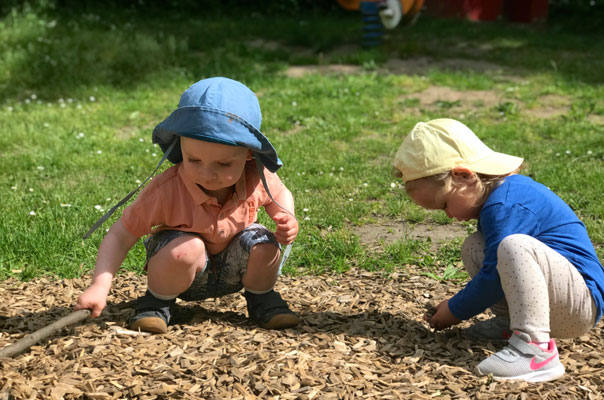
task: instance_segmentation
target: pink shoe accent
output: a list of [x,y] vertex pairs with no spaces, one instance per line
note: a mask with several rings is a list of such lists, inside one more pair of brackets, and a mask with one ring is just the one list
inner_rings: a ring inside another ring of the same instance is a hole
[[[541,362],[536,362],[534,357],[531,359],[529,367],[533,371],[537,370],[543,367],[553,360],[554,359],[555,359],[558,354],[557,347],[556,349],[554,340],[550,339],[547,352],[554,352],[552,356],[551,356],[547,359]],[[534,344],[532,345],[539,346],[535,344]]]

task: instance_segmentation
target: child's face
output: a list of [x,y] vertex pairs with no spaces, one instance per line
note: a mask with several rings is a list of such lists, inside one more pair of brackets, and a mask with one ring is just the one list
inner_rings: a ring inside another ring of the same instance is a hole
[[432,210],[443,210],[449,218],[453,218],[461,221],[465,221],[478,218],[480,212],[481,206],[476,206],[478,195],[475,185],[466,186],[462,192],[459,188],[454,188],[448,192],[443,192],[441,187],[437,184],[429,181],[415,188],[409,195],[415,203],[424,208]]
[[183,164],[185,176],[199,185],[208,192],[216,191],[233,186],[241,177],[246,161],[251,159],[252,155],[250,150],[241,146],[232,146],[211,142],[202,141],[185,137],[181,137],[181,149],[183,156]]

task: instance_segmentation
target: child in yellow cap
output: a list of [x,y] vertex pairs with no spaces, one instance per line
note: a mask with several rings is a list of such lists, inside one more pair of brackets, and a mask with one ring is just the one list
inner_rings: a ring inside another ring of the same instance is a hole
[[518,379],[532,382],[549,381],[562,376],[564,372],[553,337],[564,338],[578,337],[593,327],[602,316],[604,305],[604,272],[584,225],[566,203],[545,186],[517,173],[523,162],[522,158],[496,152],[485,145],[467,126],[453,119],[437,119],[418,123],[404,140],[395,157],[393,165],[402,175],[406,192],[415,203],[427,209],[442,210],[451,218],[465,221],[477,219],[477,231],[464,240],[461,252],[463,264],[471,278],[465,287],[452,297],[438,304],[434,315],[423,317],[435,329],[445,329],[492,308],[495,318],[479,322],[464,330],[467,336],[474,339],[508,339],[507,346],[479,363],[476,370],[479,375],[492,374],[497,380]]

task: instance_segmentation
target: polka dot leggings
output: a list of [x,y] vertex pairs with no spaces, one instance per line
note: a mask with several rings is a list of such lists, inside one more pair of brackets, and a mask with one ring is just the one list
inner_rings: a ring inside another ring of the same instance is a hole
[[[574,266],[564,257],[535,238],[526,235],[516,234],[504,238],[500,243],[497,253],[498,262],[497,267],[505,297],[490,309],[497,315],[510,318],[510,329],[524,332],[530,335],[532,340],[538,342],[547,342],[551,337],[562,338],[572,338],[582,335],[594,326],[596,311],[595,304],[583,278]],[[471,277],[475,276],[481,267],[484,256],[484,239],[479,231],[466,238],[462,247],[462,262]]]

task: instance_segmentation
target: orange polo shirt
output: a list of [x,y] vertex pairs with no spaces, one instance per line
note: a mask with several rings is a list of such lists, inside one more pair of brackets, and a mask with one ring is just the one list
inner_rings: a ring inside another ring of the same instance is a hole
[[[272,203],[261,182],[255,161],[247,161],[243,175],[237,182],[233,193],[223,206],[218,203],[216,198],[209,196],[196,184],[185,177],[181,163],[175,165],[152,179],[137,197],[135,201],[125,209],[120,220],[128,232],[138,237],[164,230],[178,230],[197,233],[201,235],[210,254],[215,254],[225,249],[234,236],[248,226],[256,221],[259,207]],[[264,173],[272,196],[276,197],[285,187],[277,175],[265,169]]]

